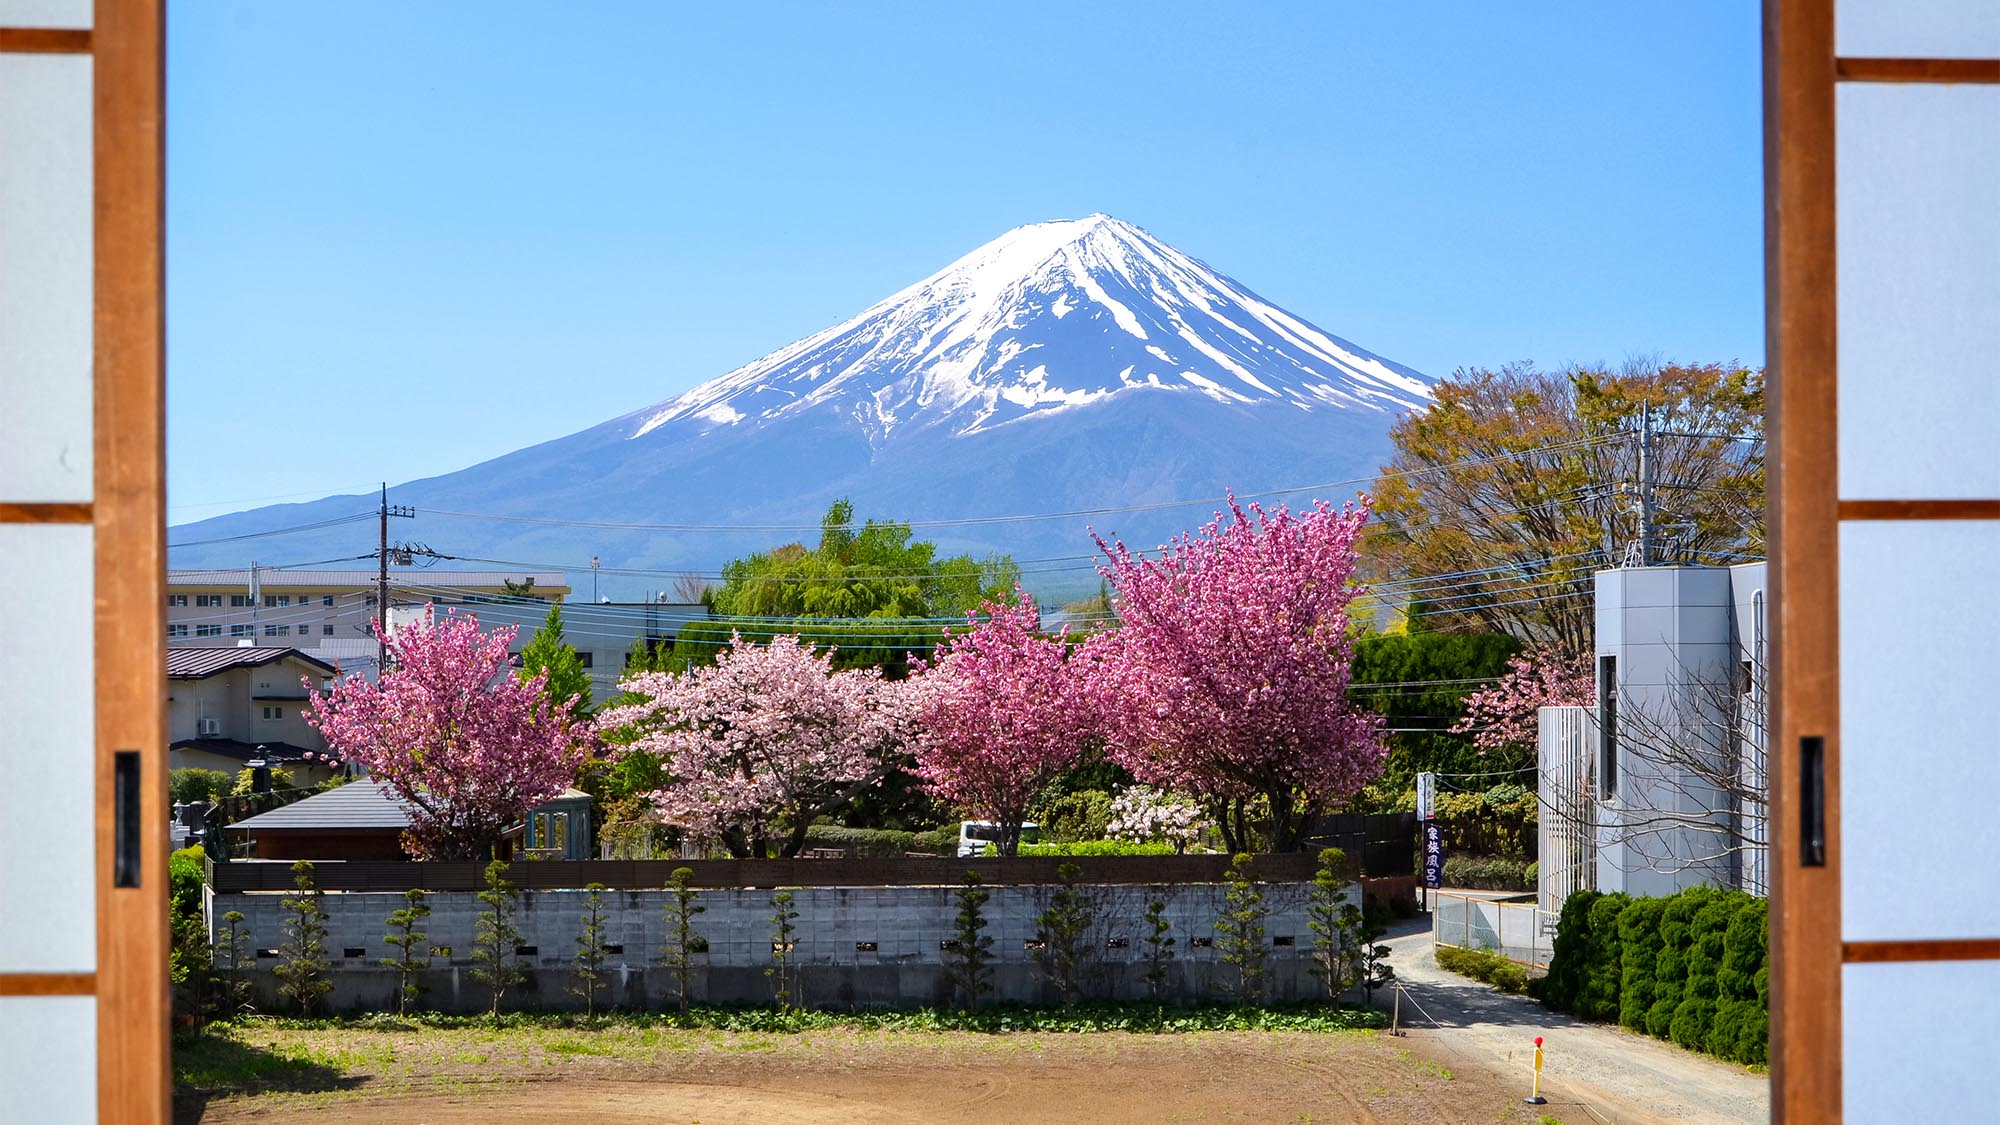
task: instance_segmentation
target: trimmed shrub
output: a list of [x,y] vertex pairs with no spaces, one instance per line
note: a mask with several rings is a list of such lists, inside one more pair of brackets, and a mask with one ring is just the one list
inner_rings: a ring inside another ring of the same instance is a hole
[[1687,979],[1682,999],[1669,1026],[1670,1037],[1678,1045],[1694,1050],[1705,1050],[1719,997],[1718,980],[1726,931],[1734,916],[1745,900],[1745,896],[1717,894],[1699,909],[1690,924],[1690,943],[1687,958]]
[[1502,991],[1518,994],[1528,991],[1526,968],[1492,952],[1437,945],[1435,952],[1437,962],[1441,968],[1493,985]]
[[[813,825],[808,827],[805,846],[809,848],[843,848],[849,858],[901,858],[906,852],[918,849],[916,833],[892,830],[852,828],[835,825]],[[956,835],[954,831],[953,842],[955,846]]]
[[1718,1001],[1706,1048],[1709,1053],[1745,1064],[1765,1063],[1768,1058],[1768,1018],[1766,1009],[1768,984],[1768,903],[1763,900],[1752,900],[1741,905],[1730,922],[1723,938],[1723,954],[1717,977]]
[[1621,969],[1618,1021],[1622,1026],[1641,1032],[1645,1031],[1647,1014],[1655,997],[1655,975],[1661,946],[1660,925],[1667,899],[1645,898],[1636,901],[1620,915]]
[[1528,864],[1524,873],[1526,885],[1526,890],[1538,890],[1539,861],[1533,861]]
[[1687,978],[1687,959],[1692,939],[1691,925],[1695,913],[1721,892],[1699,886],[1665,898],[1660,923],[1660,944],[1656,959],[1652,995],[1643,1030],[1657,1038],[1668,1039],[1675,1012],[1684,997]]
[[1444,867],[1443,878],[1447,886],[1494,890],[1524,891],[1533,889],[1533,882],[1527,873],[1528,864],[1520,860],[1497,857],[1463,856],[1447,856]]
[[1582,989],[1578,997],[1575,1012],[1581,1018],[1605,1022],[1617,1021],[1620,1011],[1619,993],[1622,977],[1622,942],[1619,936],[1618,923],[1623,913],[1634,901],[1623,893],[1600,896],[1590,907],[1590,930],[1592,937],[1584,963]]
[[1549,968],[1541,986],[1541,997],[1546,1007],[1559,1012],[1575,1012],[1583,989],[1584,968],[1592,938],[1590,919],[1591,911],[1600,896],[1596,891],[1582,890],[1567,896],[1561,913]]
[[1163,841],[1141,842],[1114,840],[1085,840],[1076,842],[1022,845],[1018,849],[1018,854],[1024,856],[1148,856],[1176,854],[1172,845]]

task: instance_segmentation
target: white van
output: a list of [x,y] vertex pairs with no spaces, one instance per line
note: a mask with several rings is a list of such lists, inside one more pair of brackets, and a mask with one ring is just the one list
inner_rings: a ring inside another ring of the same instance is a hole
[[[959,858],[969,858],[994,851],[1005,833],[1002,826],[988,822],[962,821],[960,831],[957,853]],[[1039,842],[1039,825],[1025,822],[1021,827],[1019,844],[1030,844]]]

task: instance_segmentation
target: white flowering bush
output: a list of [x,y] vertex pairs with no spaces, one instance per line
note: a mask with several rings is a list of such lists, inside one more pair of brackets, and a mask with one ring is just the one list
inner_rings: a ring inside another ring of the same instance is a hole
[[1198,807],[1189,797],[1144,785],[1133,785],[1115,796],[1110,805],[1111,817],[1106,830],[1110,838],[1141,843],[1158,841],[1168,843],[1178,855],[1202,839],[1211,826]]

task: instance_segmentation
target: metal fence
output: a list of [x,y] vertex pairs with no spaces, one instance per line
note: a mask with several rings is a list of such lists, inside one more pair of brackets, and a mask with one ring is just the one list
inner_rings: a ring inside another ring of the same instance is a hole
[[1505,902],[1446,892],[1432,892],[1433,937],[1436,944],[1491,952],[1529,967],[1546,969],[1551,955],[1559,915],[1541,909],[1532,902]]

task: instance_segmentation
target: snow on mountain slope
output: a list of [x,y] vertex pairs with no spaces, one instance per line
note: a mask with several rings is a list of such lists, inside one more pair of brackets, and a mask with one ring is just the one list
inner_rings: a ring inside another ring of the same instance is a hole
[[[865,517],[936,521],[924,531],[949,551],[1007,551],[1022,559],[1088,554],[1087,523],[1150,546],[1201,522],[1225,488],[1250,493],[1331,482],[1326,499],[1348,499],[1390,455],[1389,426],[1429,400],[1429,379],[1321,330],[1130,224],[1096,215],[1018,228],[847,320],[666,402],[441,476],[391,486],[391,499],[420,513],[394,530],[471,565],[535,563],[539,569],[631,568],[629,576],[605,578],[607,595],[642,593],[681,568],[713,573],[727,560],[788,538],[771,526],[813,526],[833,498],[850,497]],[[373,510],[373,495],[255,509],[175,528],[173,566],[226,566],[353,556],[374,549],[373,522],[314,528],[313,523]],[[1070,562],[1026,576],[1038,594],[1096,589],[1090,564]],[[1092,519],[1042,515],[1129,507],[1147,510]],[[685,533],[660,526],[692,524],[711,529]],[[1033,519],[957,521],[1026,514]]]
[[1329,408],[1377,413],[1386,420],[1429,399],[1425,377],[1332,336],[1277,308],[1240,285],[1129,223],[1098,213],[1087,218],[1021,226],[847,320],[631,417],[634,439],[676,422],[702,430],[725,426],[762,426],[806,412],[827,411],[851,420],[878,448],[900,430],[939,427],[956,434],[976,433],[1032,416],[1079,407],[1138,390],[1195,394],[1226,403],[1281,403],[1305,412]]

